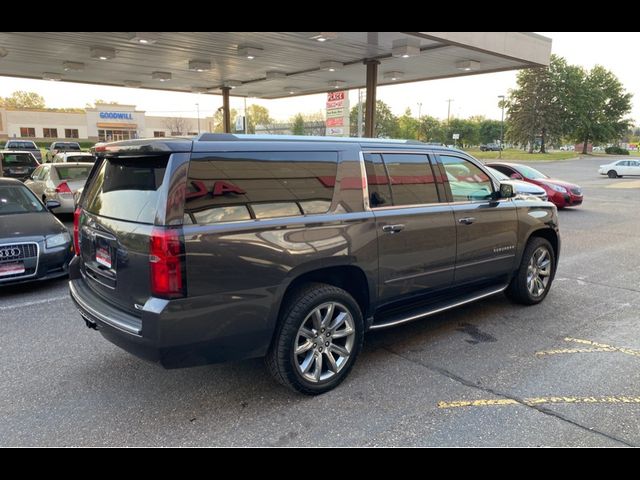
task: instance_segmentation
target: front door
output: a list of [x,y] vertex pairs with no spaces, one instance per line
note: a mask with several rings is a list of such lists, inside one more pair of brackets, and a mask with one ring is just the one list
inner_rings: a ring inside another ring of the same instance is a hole
[[492,279],[512,272],[515,268],[515,259],[517,240],[517,217],[515,203],[509,199],[493,200],[493,193],[495,188],[490,177],[480,165],[461,155],[448,154],[438,157],[444,166],[451,195],[457,233],[457,250],[454,283],[459,284]]
[[371,207],[375,216],[378,235],[379,261],[379,296],[382,303],[434,289],[448,286],[452,283],[455,258],[455,224],[451,207],[440,196],[443,191],[439,192],[428,156],[423,153],[385,153],[366,153],[365,158]]

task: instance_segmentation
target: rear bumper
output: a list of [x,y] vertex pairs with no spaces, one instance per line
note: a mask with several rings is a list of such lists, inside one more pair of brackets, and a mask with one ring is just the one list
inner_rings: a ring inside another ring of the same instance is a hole
[[80,272],[80,259],[76,256],[71,266],[69,288],[71,297],[88,327],[95,328],[108,340],[126,351],[146,360],[160,364],[165,368],[178,368],[263,356],[268,348],[273,330],[266,327],[267,322],[244,322],[241,318],[229,323],[229,315],[216,315],[210,306],[196,298],[169,300],[150,297],[137,316],[118,308],[94,292]]

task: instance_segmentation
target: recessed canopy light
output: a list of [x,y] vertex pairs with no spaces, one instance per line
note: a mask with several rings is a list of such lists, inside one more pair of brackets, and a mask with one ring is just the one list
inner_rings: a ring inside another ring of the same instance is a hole
[[346,82],[341,80],[333,80],[335,81],[330,81],[329,84],[330,87],[335,89],[340,88],[345,86]]
[[255,58],[263,51],[262,49],[257,47],[243,46],[238,46],[238,55],[246,58],[250,60],[254,59]]
[[225,87],[230,88],[235,88],[241,86],[242,86],[242,82],[237,80],[228,80],[223,83],[224,88]]
[[0,47],[0,58],[5,57],[8,55],[8,50],[6,48],[2,47]]
[[131,42],[143,44],[154,44],[158,39],[158,32],[129,32],[129,39]]
[[286,77],[286,73],[281,71],[272,70],[266,72],[266,79],[269,80],[279,79],[284,78]]
[[106,60],[113,59],[116,54],[115,49],[107,47],[91,47],[90,51],[91,53],[91,58],[102,60]]
[[383,78],[386,80],[396,81],[397,80],[402,79],[404,75],[403,72],[395,71],[384,72]]
[[289,86],[290,87],[286,87],[283,89],[289,93],[289,94],[293,94],[297,93],[301,91],[301,89],[297,87]]
[[44,80],[55,81],[60,81],[62,77],[61,74],[57,73],[49,72],[44,72],[42,77]]
[[335,61],[324,61],[320,63],[320,66],[323,71],[324,70],[328,71],[333,72],[342,68],[345,65],[341,62]]
[[408,58],[412,56],[416,56],[420,54],[420,40],[412,38],[406,38],[402,39],[394,40],[392,44],[392,53],[393,57],[404,58]]
[[325,42],[329,40],[333,40],[337,39],[338,36],[338,32],[313,32],[313,34],[308,38],[321,42]]
[[172,75],[170,72],[154,71],[156,72],[152,72],[152,79],[161,81],[162,82],[168,81],[172,79]]
[[210,61],[202,60],[190,60],[189,63],[189,70],[198,72],[202,72],[211,70],[211,63]]
[[141,82],[140,81],[130,80],[124,80],[124,82],[123,82],[126,87],[134,88],[138,88],[141,86]]
[[478,61],[470,60],[466,60],[464,61],[460,61],[455,64],[456,68],[463,71],[469,71],[478,70],[480,67],[480,62]]
[[66,61],[64,62],[63,63],[63,67],[65,71],[83,71],[85,67],[85,64],[81,62],[76,62]]

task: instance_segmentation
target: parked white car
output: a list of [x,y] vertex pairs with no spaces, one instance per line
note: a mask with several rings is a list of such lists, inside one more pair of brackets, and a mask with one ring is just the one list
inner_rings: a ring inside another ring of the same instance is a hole
[[62,152],[56,154],[53,158],[52,163],[82,162],[94,162],[95,160],[94,155],[88,152]]
[[24,182],[45,204],[49,200],[54,200],[60,202],[60,207],[55,208],[54,213],[73,213],[75,208],[74,192],[83,187],[90,172],[93,166],[92,163],[56,163],[40,165],[34,172],[29,179]]
[[602,175],[606,175],[610,178],[620,178],[626,175],[631,175],[640,176],[640,159],[631,158],[631,159],[617,160],[609,164],[599,166],[599,173]]

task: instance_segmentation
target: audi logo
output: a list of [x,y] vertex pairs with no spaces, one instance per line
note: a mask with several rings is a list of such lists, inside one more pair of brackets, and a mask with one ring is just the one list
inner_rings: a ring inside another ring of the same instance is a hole
[[22,253],[21,252],[19,248],[14,247],[12,248],[6,248],[0,249],[0,259],[4,259],[18,256]]

